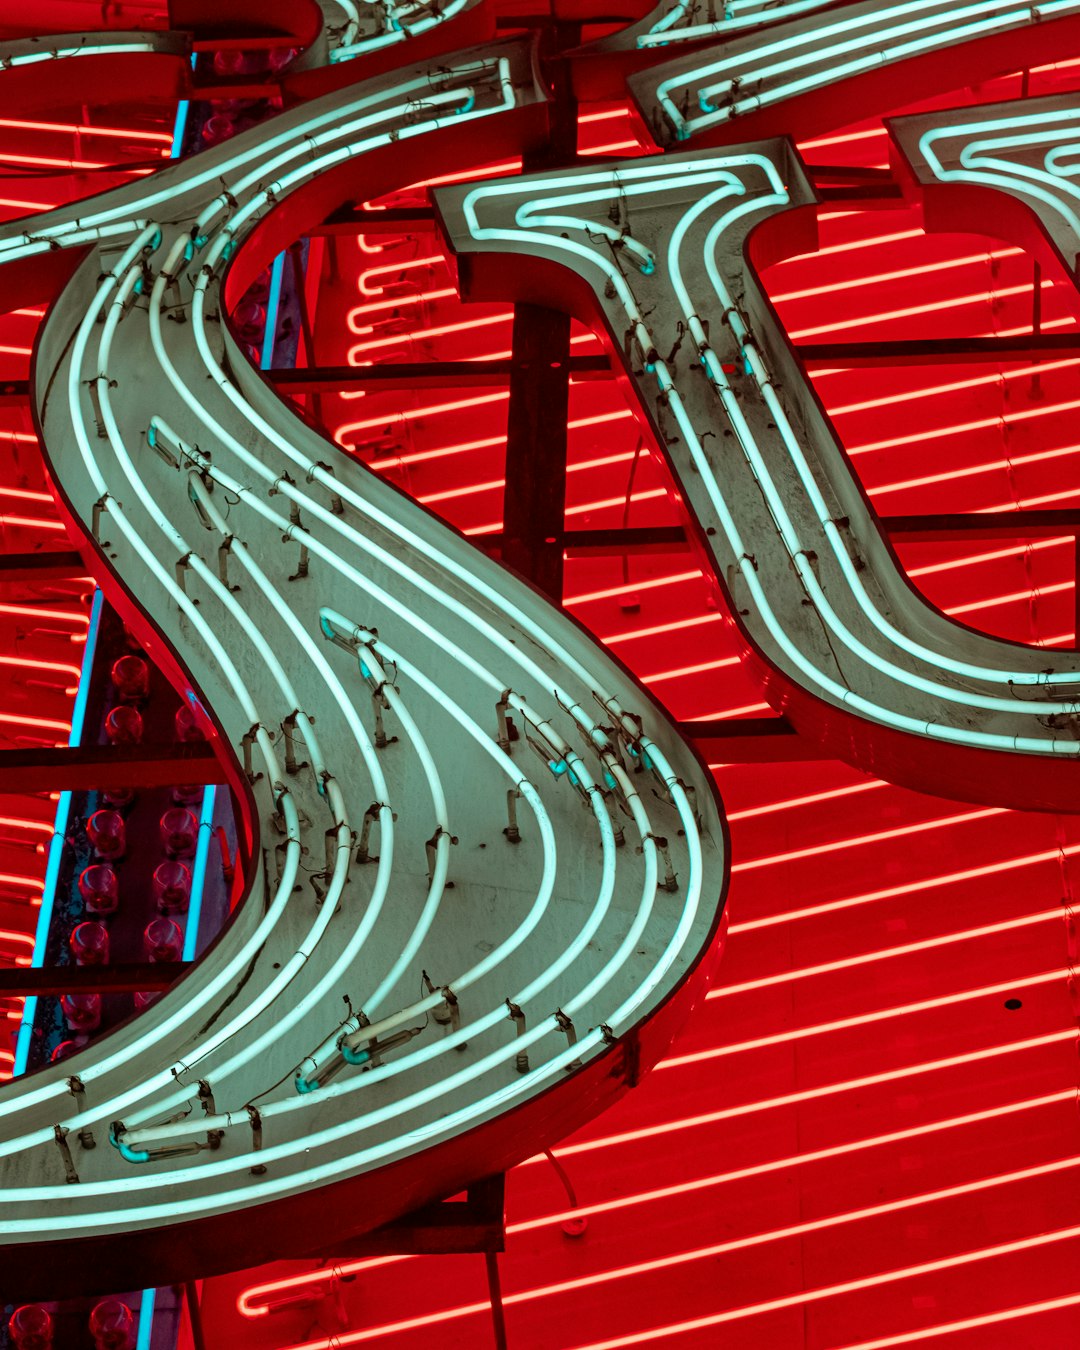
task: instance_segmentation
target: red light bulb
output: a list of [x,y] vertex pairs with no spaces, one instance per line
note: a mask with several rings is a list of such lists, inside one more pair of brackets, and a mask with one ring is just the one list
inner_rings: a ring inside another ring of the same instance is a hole
[[189,809],[182,807],[171,807],[161,814],[159,823],[163,846],[170,859],[179,856],[188,856],[195,852],[198,828],[198,823],[195,816]]
[[139,744],[143,736],[143,719],[138,710],[129,704],[120,704],[109,712],[105,721],[106,736],[111,744]]
[[235,49],[224,48],[215,52],[212,61],[213,71],[220,76],[231,76],[246,73],[248,64],[247,58],[243,52]]
[[174,716],[174,723],[176,738],[182,742],[202,741],[206,738],[193,709],[188,703],[184,701],[178,708]]
[[134,655],[126,655],[116,659],[111,668],[111,679],[120,699],[126,702],[147,698],[149,690],[149,668],[146,660]]
[[86,1042],[86,1037],[78,1037],[62,1041],[54,1049],[50,1057],[50,1063],[56,1063],[65,1060],[81,1049]]
[[84,869],[78,879],[78,890],[89,914],[105,915],[114,913],[118,906],[118,886],[116,874],[113,868],[106,864],[94,864]]
[[212,146],[220,143],[232,137],[236,131],[235,123],[230,118],[220,114],[215,114],[208,118],[203,127],[201,135],[207,146]]
[[131,1308],[119,1300],[109,1299],[98,1303],[90,1314],[89,1329],[93,1338],[95,1350],[132,1350],[135,1322]]
[[265,327],[267,314],[265,306],[247,298],[235,309],[233,317],[240,337],[247,342],[257,341],[263,334]]
[[97,921],[86,921],[77,925],[71,934],[69,942],[70,950],[78,965],[103,965],[109,962],[109,934],[104,924]]
[[155,963],[170,963],[177,962],[181,959],[183,948],[183,935],[181,929],[173,920],[166,918],[159,918],[151,921],[144,931],[144,944],[148,959]]
[[156,904],[160,913],[167,914],[185,911],[189,905],[191,886],[191,874],[189,868],[183,863],[177,860],[169,860],[162,863],[154,870],[153,882]]
[[94,849],[99,856],[106,859],[118,859],[126,852],[126,827],[122,816],[116,810],[102,809],[93,813],[87,822],[87,834]]
[[96,1030],[99,1026],[101,1018],[101,1000],[98,994],[89,993],[85,994],[66,994],[61,997],[60,1004],[67,1025],[73,1032],[86,1033]]
[[31,1304],[16,1308],[8,1323],[8,1330],[14,1350],[50,1350],[53,1344],[53,1323],[50,1314],[41,1305]]

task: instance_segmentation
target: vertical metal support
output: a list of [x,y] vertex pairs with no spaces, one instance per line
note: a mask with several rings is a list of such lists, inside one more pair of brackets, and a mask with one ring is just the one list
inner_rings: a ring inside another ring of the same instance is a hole
[[[246,1108],[250,1120],[252,1131],[252,1149],[257,1152],[262,1150],[263,1144],[263,1134],[261,1113],[255,1107],[249,1104]],[[250,1169],[251,1175],[264,1175],[268,1169],[262,1164],[255,1164]]]
[[[75,1075],[68,1079],[69,1092],[75,1099],[78,1111],[81,1112],[86,1109],[85,1087],[80,1077]],[[78,1133],[79,1142],[83,1149],[93,1149],[96,1145],[96,1141],[92,1131],[89,1126],[84,1126]]]
[[296,709],[288,715],[282,724],[282,729],[285,748],[285,765],[287,774],[294,775],[301,769],[308,767],[308,761],[298,761],[296,757],[296,728],[297,720],[300,710]]
[[79,1177],[74,1165],[69,1146],[67,1142],[68,1130],[57,1123],[54,1127],[54,1137],[64,1164],[67,1184],[79,1184]]
[[[446,1014],[451,1033],[459,1031],[461,1023],[459,1003],[457,997],[448,985],[441,988],[447,1012]],[[467,1047],[463,1044],[456,1047],[461,1051]]]
[[518,789],[508,789],[507,794],[507,802],[508,824],[503,831],[505,838],[512,843],[518,843],[521,839],[517,816],[516,802],[520,795]]
[[228,535],[218,549],[218,566],[219,578],[227,591],[234,592],[240,590],[239,585],[232,585],[229,580],[228,569],[228,556],[231,551],[234,536]]
[[658,888],[671,894],[677,890],[677,878],[673,868],[670,855],[668,839],[664,836],[650,835],[663,863],[664,875],[662,880],[658,882]]
[[397,737],[388,738],[385,732],[383,710],[389,708],[389,704],[383,692],[383,687],[381,683],[373,692],[372,697],[375,726],[374,744],[377,749],[382,749],[397,739]]
[[208,1350],[201,1319],[201,1312],[194,1281],[187,1281],[184,1285],[184,1294],[190,1321],[194,1350]]
[[[572,1019],[560,1009],[556,1009],[554,1017],[559,1029],[566,1035],[569,1047],[574,1047],[577,1042],[577,1033]],[[570,1072],[580,1067],[581,1063],[580,1059],[576,1058],[566,1066],[566,1071]]]
[[[94,539],[100,544],[105,545],[109,542],[100,539],[100,522],[101,516],[108,508],[109,495],[106,491],[93,505],[92,524],[92,532]],[[1080,261],[1080,254],[1077,259]]]
[[514,365],[510,380],[504,498],[504,560],[557,602],[562,598],[563,552],[561,540],[564,524],[568,411],[570,318],[565,314],[530,304],[515,304],[512,345]]
[[356,862],[361,864],[378,861],[378,855],[372,855],[369,851],[370,838],[373,825],[380,813],[380,803],[373,803],[365,813],[356,853]]
[[[516,1025],[516,1035],[519,1040],[526,1035],[526,1019],[523,1010],[507,997],[506,1002],[510,1018]],[[516,1069],[518,1073],[528,1073],[530,1069],[528,1054],[527,1050],[519,1049],[516,1055]]]
[[98,439],[106,439],[106,429],[102,415],[99,392],[96,379],[92,379],[83,382],[87,387],[93,413],[96,433]]
[[[294,290],[300,311],[301,334],[304,345],[307,365],[316,365],[315,342],[312,323],[307,303],[306,279],[302,254],[302,241],[298,241],[289,246],[288,259],[292,274]],[[318,426],[325,425],[323,414],[323,400],[321,394],[314,392],[310,396],[312,416]]]
[[497,1252],[485,1252],[485,1260],[491,1310],[495,1350],[508,1350],[508,1346]]
[[506,690],[496,705],[498,724],[498,744],[505,754],[509,754],[511,745],[510,728],[507,711],[510,691]]
[[[563,570],[562,534],[564,526],[569,377],[570,316],[532,304],[520,303],[514,307],[504,498],[504,560],[557,602],[561,602]],[[580,24],[556,22],[541,33],[540,61],[553,90],[548,104],[549,132],[543,151],[525,157],[525,172],[573,164],[577,154],[577,107],[568,60],[561,54],[580,42]]]

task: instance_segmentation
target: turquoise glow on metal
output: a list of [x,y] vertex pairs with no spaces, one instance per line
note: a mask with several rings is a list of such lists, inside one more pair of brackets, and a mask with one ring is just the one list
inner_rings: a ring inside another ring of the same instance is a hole
[[135,1350],[150,1350],[156,1297],[156,1288],[143,1289],[138,1314],[138,1320]]
[[[1060,167],[1060,156],[1074,154],[1080,149],[1080,110],[1066,109],[1044,114],[1017,115],[928,130],[920,139],[918,149],[937,178],[942,181],[961,181],[998,188],[1027,196],[1051,209],[1080,239],[1080,218],[1076,204],[1080,202],[1080,188],[1074,181],[1075,167]],[[959,169],[945,169],[934,147],[938,141],[975,137],[963,146],[959,155]],[[993,152],[1034,147],[1046,146],[1042,168],[1007,159]],[[1020,132],[1023,127],[1035,127],[1039,130]]]
[[175,159],[179,157],[186,126],[190,105],[188,100],[181,100],[178,104],[177,113],[174,125],[173,138],[170,151],[170,158]]
[[272,266],[268,300],[266,310],[266,317],[260,363],[262,369],[267,370],[272,365],[281,295],[284,265],[286,254],[282,252],[276,256]]
[[187,915],[182,960],[191,962],[195,959],[197,952],[199,927],[204,894],[209,852],[213,835],[213,819],[216,795],[215,785],[209,785],[204,788],[200,812],[198,838],[192,870],[191,896]]
[[[1013,694],[999,699],[952,688],[898,667],[862,643],[841,622],[821,588],[791,522],[783,498],[710,346],[681,277],[680,250],[690,223],[727,196],[747,194],[748,188],[731,170],[760,169],[770,189],[725,212],[710,229],[704,248],[705,265],[722,313],[740,347],[859,607],[885,637],[939,669],[1011,684],[1047,684],[1046,676],[988,669],[953,660],[912,641],[885,620],[870,601],[772,384],[755,344],[716,266],[716,248],[725,230],[740,217],[789,200],[778,167],[762,155],[732,155],[672,163],[664,168],[646,165],[596,173],[545,177],[536,190],[547,194],[524,201],[515,211],[515,230],[480,227],[476,203],[493,197],[522,195],[518,183],[482,185],[469,192],[462,203],[466,222],[473,238],[524,241],[574,256],[599,269],[624,308],[646,369],[657,379],[738,562],[738,568],[771,635],[802,675],[838,701],[890,726],[957,743],[1046,754],[1080,755],[1077,741],[986,733],[915,718],[876,704],[816,669],[791,640],[766,597],[730,509],[722,494],[667,364],[656,356],[653,340],[627,282],[606,256],[569,238],[537,232],[532,226],[576,225],[583,234],[596,235],[596,222],[547,214],[549,204],[627,197],[644,192],[685,190],[688,179],[696,179],[698,201],[685,211],[668,245],[668,270],[686,321],[702,353],[704,367],[721,396],[728,417],[767,500],[779,534],[810,599],[825,622],[848,647],[873,667],[904,684],[959,703],[1001,711],[1027,710],[1036,715],[1076,711],[1076,701],[1024,703]],[[702,192],[711,180],[723,184],[710,193]],[[1061,679],[1076,683],[1075,672],[1061,672]],[[597,192],[597,185],[606,182],[606,191]]]
[[[386,4],[386,14],[389,26],[384,32],[360,39],[346,42],[330,51],[329,60],[336,64],[378,51],[412,37],[420,35],[453,18],[467,7],[468,0],[452,0],[433,14],[425,5],[416,8],[427,11],[427,16],[414,23],[403,22],[397,16],[395,3]],[[355,7],[350,3],[342,7],[356,15]],[[355,29],[359,16],[349,25]]]
[[[170,158],[177,159],[180,155],[190,107],[189,100],[179,100],[174,126],[173,138],[170,151]],[[197,56],[193,51],[190,60],[192,70],[196,68]]]
[[[864,9],[830,23],[817,23],[799,32],[761,42],[750,55],[732,55],[671,75],[656,87],[655,96],[679,140],[749,111],[867,70],[951,43],[1080,11],[1079,0],[1045,0],[1041,3],[1021,5],[1014,0],[987,0],[963,4],[953,0],[907,0],[901,3]],[[696,85],[702,116],[688,118],[683,113],[676,90]],[[809,75],[783,80],[803,67],[814,67]],[[730,71],[728,79],[709,84],[709,77]]]
[[687,42],[710,37],[721,37],[732,31],[742,31],[766,23],[772,24],[825,6],[832,0],[791,0],[787,3],[770,4],[768,0],[736,0],[724,5],[724,17],[714,22],[678,26],[689,12],[691,0],[676,0],[675,4],[645,33],[637,36],[636,45],[640,48],[666,46],[673,42]]

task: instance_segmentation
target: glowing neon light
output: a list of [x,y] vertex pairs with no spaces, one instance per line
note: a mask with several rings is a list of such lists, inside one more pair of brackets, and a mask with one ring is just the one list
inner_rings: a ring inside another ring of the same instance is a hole
[[[1016,715],[1022,707],[1045,719],[1051,705],[1024,696],[1018,687],[1077,683],[1074,669],[1019,670],[956,659],[943,649],[959,644],[942,633],[933,646],[913,638],[885,611],[884,594],[896,589],[883,578],[872,594],[861,571],[876,552],[871,535],[856,543],[852,494],[835,495],[842,467],[808,459],[804,443],[777,394],[763,345],[733,298],[734,276],[721,272],[721,250],[731,250],[729,236],[741,240],[745,220],[791,201],[778,151],[775,161],[760,153],[701,154],[667,158],[663,168],[629,162],[612,171],[550,174],[511,183],[439,191],[459,247],[524,249],[554,257],[579,271],[598,291],[604,285],[613,329],[625,328],[643,372],[636,377],[660,427],[673,418],[678,435],[664,434],[685,497],[728,543],[718,562],[736,588],[740,609],[748,602],[762,620],[762,645],[782,652],[786,666],[823,696],[892,727],[960,744],[1047,754],[1078,754],[1078,742],[1019,730],[1012,735],[955,724],[949,705]],[[836,640],[866,666],[861,686],[845,671],[841,680],[808,657],[804,641],[789,634],[758,572],[762,549],[760,530],[776,533],[801,591]],[[726,425],[743,451],[752,485],[736,519],[728,483],[721,485],[695,418]],[[607,220],[630,220],[637,197],[661,204],[687,189],[697,194],[693,206],[675,209],[666,228],[666,267],[632,238],[630,222],[617,231]],[[642,317],[642,287],[656,277],[651,323],[659,324],[657,301],[697,348],[696,374],[679,369],[677,358],[659,358],[660,340]],[[806,495],[804,507],[785,499],[756,427],[767,416]],[[684,248],[692,234],[702,255],[717,317],[710,344],[699,316],[711,312],[703,296],[692,296],[683,280]],[[920,715],[911,715],[908,692],[888,706],[880,701],[889,682],[933,696]],[[625,273],[610,257],[616,246],[635,261],[647,281],[629,285]],[[752,383],[735,391],[723,365],[741,360]],[[954,687],[958,677],[1009,689],[1007,697]],[[843,617],[832,598],[838,583],[850,589],[851,611]],[[827,595],[823,556],[827,553],[839,568]],[[896,655],[864,637],[866,621]],[[756,419],[746,400],[754,386],[762,407]],[[754,514],[747,504],[761,491],[765,510]],[[818,523],[813,541],[804,533],[807,516]],[[722,345],[715,336],[721,323],[728,333]],[[986,645],[1003,662],[1012,656]],[[489,223],[509,216],[509,225]]]
[[[731,54],[710,61],[708,51],[701,57],[684,57],[630,81],[645,116],[658,104],[673,139],[681,140],[722,125],[742,114],[906,58],[1051,19],[1080,13],[1076,0],[1047,0],[1043,3],[1021,5],[1012,0],[913,0],[883,5],[877,1],[846,6],[831,19],[811,13],[754,39],[751,44],[735,44]],[[696,112],[687,111],[686,103],[698,106]]]
[[[1027,1111],[1066,1104],[1075,1100],[1075,1092],[1063,1091],[977,1111],[813,1151],[777,1158],[764,1163],[599,1202],[512,1223],[506,1229],[510,1235],[555,1225],[572,1218],[615,1212],[635,1206],[694,1193],[727,1184],[859,1152],[1006,1117]],[[252,1318],[265,1316],[270,1308],[258,1302],[261,1296],[311,1286],[326,1280],[328,1271],[322,1268],[247,1288],[236,1302],[241,1316]],[[340,1262],[331,1269],[340,1276],[354,1274],[388,1259]],[[394,1261],[408,1258],[388,1258]]]
[[[898,1069],[830,1083],[821,1087],[759,1100],[732,1107],[680,1118],[674,1121],[627,1131],[560,1147],[554,1152],[561,1158],[708,1125],[781,1107],[913,1077],[997,1058],[1002,1055],[1020,1053],[1075,1041],[1077,1031],[1073,1028],[1032,1038],[995,1045],[990,1048],[918,1063]],[[1061,971],[1055,971],[1052,978],[1061,981]]]
[[265,370],[272,366],[281,295],[285,253],[282,252],[275,258],[271,268],[270,287],[266,310],[265,326],[260,361],[261,367]]
[[846,1346],[842,1350],[883,1350],[887,1347],[910,1344],[914,1342],[1020,1319],[1080,1304],[1080,1292],[1057,1298],[1011,1307],[992,1313],[928,1327],[910,1330],[902,1335],[876,1339]]
[[[509,1307],[535,1300],[692,1263],[814,1232],[836,1228],[863,1219],[898,1212],[920,1205],[980,1192],[1020,1181],[1067,1172],[1080,1166],[1080,1155],[985,1178],[977,1181],[804,1222],[667,1256],[638,1262],[508,1294],[503,1301]],[[335,1350],[386,1335],[488,1311],[489,1303],[485,1301],[453,1306],[428,1315],[405,1319],[356,1332],[341,1332],[323,1341],[306,1342],[303,1350]],[[822,1289],[766,1305],[753,1306],[752,1312],[828,1296]],[[931,1263],[919,1269],[937,1269],[985,1257],[983,1252]],[[829,1293],[882,1283],[899,1276],[891,1274],[832,1288]],[[749,1308],[686,1325],[709,1325],[751,1314]],[[637,1344],[638,1337],[603,1342],[603,1346]],[[1050,1240],[1062,1240],[1062,1234],[1027,1240],[1032,1246]],[[1020,1250],[1023,1244],[1010,1244],[989,1251]],[[1069,1237],[1080,1235],[1080,1226],[1066,1231]],[[641,1340],[659,1339],[658,1335],[645,1333]]]
[[659,1340],[670,1343],[670,1338],[686,1332],[717,1326],[768,1312],[815,1302],[844,1293],[873,1288],[919,1275],[954,1268],[1013,1253],[1038,1249],[1080,1237],[1080,1225],[970,1251],[954,1256],[917,1264],[863,1278],[804,1291],[798,1294],[749,1305],[724,1312],[639,1332],[629,1337],[618,1337],[575,1347],[574,1350],[613,1350]]

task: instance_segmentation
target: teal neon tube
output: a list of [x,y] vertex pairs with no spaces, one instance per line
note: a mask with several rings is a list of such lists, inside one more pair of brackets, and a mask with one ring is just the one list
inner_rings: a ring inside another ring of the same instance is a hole
[[150,1350],[156,1297],[156,1288],[143,1289],[138,1314],[137,1333],[135,1350]]
[[183,960],[189,962],[194,960],[197,954],[199,930],[210,847],[213,836],[213,819],[216,795],[215,785],[209,785],[204,788],[200,811],[198,840],[192,870],[191,894],[185,928],[185,937],[182,955]]
[[272,366],[282,287],[284,265],[286,254],[282,252],[276,256],[272,265],[264,333],[260,361],[261,369],[268,370]]

